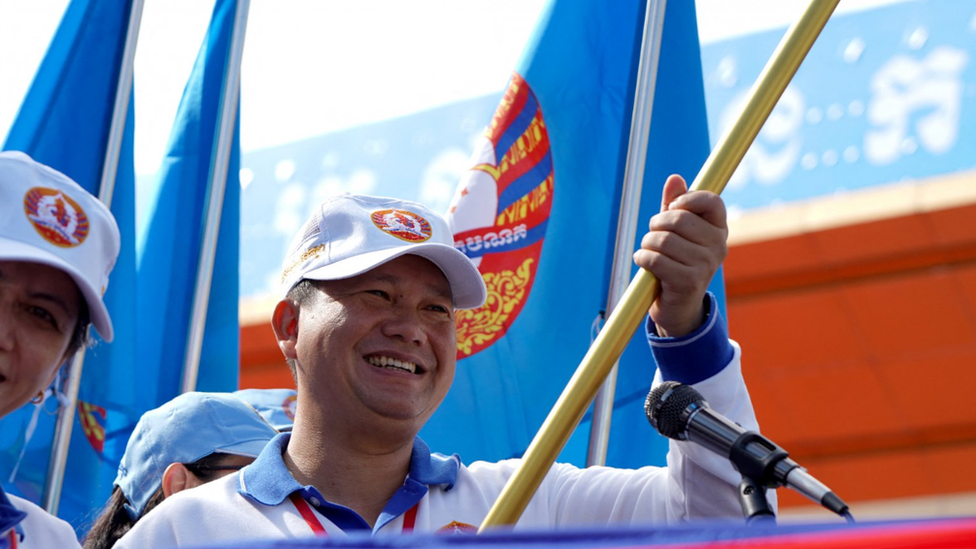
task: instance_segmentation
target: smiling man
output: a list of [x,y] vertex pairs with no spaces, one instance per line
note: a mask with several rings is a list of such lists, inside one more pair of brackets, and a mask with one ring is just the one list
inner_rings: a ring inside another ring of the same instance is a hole
[[[456,348],[455,310],[480,306],[486,299],[486,287],[475,265],[453,246],[453,238],[444,219],[418,204],[386,198],[342,194],[323,203],[294,239],[282,268],[282,299],[273,312],[272,325],[280,348],[296,379],[299,404],[292,432],[276,436],[254,463],[236,474],[168,499],[118,543],[117,547],[171,547],[226,541],[370,532],[390,535],[408,531],[467,532],[479,525],[518,466],[518,460],[464,465],[458,456],[433,455],[417,434],[441,403],[454,380]],[[663,291],[651,309],[646,329],[659,366],[657,381],[672,380],[693,384],[716,409],[753,430],[757,426],[739,368],[739,348],[730,340],[707,287],[726,254],[725,204],[713,193],[688,192],[681,177],[671,177],[665,186],[662,213],[654,217],[634,261],[657,274]],[[740,478],[729,463],[703,448],[672,442],[668,468],[649,467],[633,470],[554,464],[516,526],[533,528],[646,522],[678,522],[696,518],[741,516],[735,487]]]
[[[31,401],[39,402],[59,370],[85,343],[90,322],[106,341],[112,341],[113,329],[102,296],[119,252],[120,238],[116,223],[108,208],[66,176],[18,152],[0,152],[0,418]],[[73,530],[67,523],[49,515],[31,502],[7,494],[0,487],[0,545],[24,548],[79,547]]]

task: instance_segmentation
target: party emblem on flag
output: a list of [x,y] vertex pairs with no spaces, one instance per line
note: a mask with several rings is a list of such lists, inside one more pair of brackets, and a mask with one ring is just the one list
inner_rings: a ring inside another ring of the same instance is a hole
[[24,199],[25,212],[28,218],[40,235],[50,243],[60,247],[73,247],[82,243],[87,236],[90,228],[89,221],[84,211],[75,201],[61,191],[42,187],[34,187],[27,192]]
[[381,230],[402,240],[416,243],[423,242],[431,238],[432,232],[430,223],[422,217],[409,211],[396,209],[388,209],[374,212],[370,216],[374,224]]
[[105,431],[106,409],[83,401],[79,401],[78,406],[79,419],[85,436],[92,447],[100,456],[103,452],[105,437]]
[[463,252],[477,264],[488,288],[487,303],[478,309],[457,311],[458,359],[466,358],[488,347],[501,338],[520,313],[532,288],[551,209],[554,181],[549,139],[540,105],[528,85],[518,73],[514,73],[507,89],[474,155],[474,164],[459,184],[448,212],[448,221],[454,234],[456,248]]

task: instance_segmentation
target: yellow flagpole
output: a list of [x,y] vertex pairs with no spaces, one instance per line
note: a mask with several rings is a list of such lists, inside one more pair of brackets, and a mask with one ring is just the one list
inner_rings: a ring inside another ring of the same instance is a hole
[[[479,529],[479,534],[492,527],[514,524],[519,518],[599,389],[659,292],[659,281],[651,272],[641,269],[632,281],[527,450],[519,467],[509,480]],[[721,193],[840,0],[812,0],[799,19],[787,32],[750,91],[745,107],[736,121],[716,145],[690,188]]]

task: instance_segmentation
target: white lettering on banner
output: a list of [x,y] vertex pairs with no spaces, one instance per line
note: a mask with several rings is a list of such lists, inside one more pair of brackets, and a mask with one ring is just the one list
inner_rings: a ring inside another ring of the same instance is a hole
[[514,241],[517,241],[523,238],[527,237],[527,224],[518,224],[514,229]]
[[864,150],[866,158],[874,164],[890,164],[905,154],[910,154],[920,145],[933,154],[941,154],[949,151],[958,139],[963,85],[961,74],[968,61],[968,54],[962,50],[946,46],[935,48],[922,62],[903,54],[894,56],[874,74],[871,84],[872,97],[867,108],[868,120],[873,127],[865,135]]
[[498,241],[498,237],[497,233],[493,232],[489,232],[484,235],[484,240],[485,248],[489,249],[496,246],[501,246],[502,242]]
[[476,235],[473,237],[468,237],[466,240],[466,245],[468,250],[472,252],[476,252],[481,250],[482,244],[482,238],[480,235]]
[[514,238],[513,235],[513,231],[510,229],[503,229],[499,231],[499,238],[503,239],[503,244],[511,244]]
[[483,248],[487,251],[494,247],[501,247],[505,245],[514,243],[527,237],[527,225],[523,223],[510,228],[505,228],[497,232],[488,232],[483,235],[475,235],[467,237],[463,240],[456,240],[454,246],[460,251],[464,253],[470,252],[474,253],[479,251]]
[[[752,181],[768,186],[780,183],[793,171],[799,159],[803,142],[802,128],[806,109],[806,102],[802,93],[791,85],[784,92],[780,100],[769,116],[763,127],[728,183],[729,189],[741,189]],[[724,109],[721,118],[722,134],[735,122],[744,105],[749,91],[745,91]]]

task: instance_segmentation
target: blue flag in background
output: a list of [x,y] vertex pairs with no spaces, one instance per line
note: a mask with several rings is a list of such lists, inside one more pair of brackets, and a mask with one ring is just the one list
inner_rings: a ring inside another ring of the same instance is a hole
[[[197,264],[207,182],[236,4],[233,0],[220,0],[215,7],[210,27],[184,93],[158,184],[138,192],[152,195],[139,201],[150,205],[136,220],[131,99],[112,207],[122,233],[122,253],[112,275],[106,298],[116,333],[112,344],[99,343],[86,356],[59,514],[83,533],[91,525],[109,495],[129,434],[143,412],[157,407],[177,395]],[[72,0],[22,108],[4,148],[22,150],[64,172],[97,195],[131,2]],[[230,391],[238,388],[238,232],[239,232],[238,134],[234,136],[200,370],[199,390]],[[37,415],[36,428],[31,429],[33,405],[3,419],[1,468],[10,491],[39,502],[44,485],[55,426],[54,406],[48,405]],[[20,454],[27,431],[33,435],[22,459]],[[9,475],[20,464],[13,482],[8,484]]]
[[[667,176],[673,173],[681,174],[690,186],[707,158],[710,151],[696,14],[694,2],[667,2],[649,140],[635,249],[646,231],[648,219],[660,211],[661,192]],[[642,327],[625,350],[619,363],[613,418],[606,464],[619,467],[638,467],[649,464],[664,465],[668,442],[650,429],[643,407],[649,388],[652,359]],[[727,319],[723,278],[721,268],[708,288],[715,295],[722,314]],[[589,433],[588,416],[577,432]],[[638,271],[634,265],[632,275]]]
[[[93,194],[98,195],[132,4],[131,0],[96,1],[71,0],[3,146],[5,150],[22,150],[37,160],[65,173]],[[105,297],[115,328],[115,341],[108,345],[96,338],[96,345],[86,353],[79,397],[79,413],[73,428],[59,514],[78,528],[91,518],[90,513],[107,499],[123,448],[104,440],[105,418],[125,424],[134,422],[126,381],[133,380],[135,317],[134,304],[131,299],[135,286],[135,208],[132,130],[134,117],[130,93],[129,105],[111,206],[122,235],[122,248]],[[38,503],[44,487],[56,420],[56,400],[50,399],[36,417],[36,429],[30,429],[34,406],[30,404],[3,419],[0,461],[4,487]],[[23,444],[28,432],[34,432],[26,449]]]
[[[233,0],[217,0],[209,28],[184,91],[158,177],[151,188],[138,190],[149,194],[146,211],[140,211],[137,258],[140,277],[136,300],[140,313],[136,347],[141,351],[138,366],[140,374],[156,381],[133,387],[145,410],[160,406],[180,393],[180,384],[206,207],[206,195],[217,131],[222,95],[237,2]],[[239,133],[235,124],[207,317],[197,387],[201,391],[232,391],[237,389],[239,356],[238,297],[239,279],[238,272],[240,207],[239,164]]]
[[[478,263],[490,292],[485,307],[458,313],[458,365],[454,385],[442,405],[421,434],[434,451],[459,453],[465,462],[521,456],[590,346],[593,328],[606,302],[643,26],[643,1],[601,2],[553,0],[546,7],[498,108],[472,158],[473,167],[457,189],[449,214],[457,246]],[[660,210],[660,192],[667,174],[679,172],[691,181],[707,156],[708,145],[694,4],[690,2],[668,3],[642,200],[638,235],[645,233],[649,217]],[[663,463],[667,443],[648,426],[641,406],[656,368],[642,332],[637,334],[622,358],[608,464],[622,466]],[[587,416],[561,455],[559,460],[584,465],[590,424]]]

